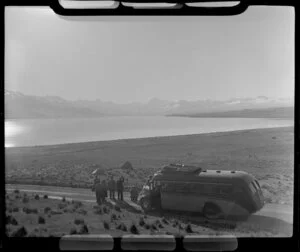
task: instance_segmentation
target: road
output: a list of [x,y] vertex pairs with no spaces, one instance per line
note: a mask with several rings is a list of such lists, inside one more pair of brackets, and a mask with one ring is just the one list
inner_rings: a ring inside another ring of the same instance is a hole
[[[266,204],[260,211],[250,216],[246,222],[250,224],[258,225],[265,229],[288,229],[290,232],[292,227],[293,221],[293,207],[288,205],[272,204]],[[8,184],[6,186],[6,190],[10,192],[16,189],[28,193],[34,193],[42,195],[47,194],[49,198],[56,199],[60,199],[64,197],[68,200],[77,200],[86,202],[91,203],[96,203],[95,197],[95,193],[88,189],[47,186],[32,185]],[[141,208],[134,203],[130,201],[129,193],[124,192],[124,200],[131,205],[136,208]]]

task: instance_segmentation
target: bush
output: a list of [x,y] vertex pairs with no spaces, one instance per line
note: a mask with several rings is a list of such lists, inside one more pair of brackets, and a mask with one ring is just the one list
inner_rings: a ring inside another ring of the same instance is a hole
[[117,220],[117,216],[114,212],[112,215],[111,213],[111,221]]
[[40,216],[38,218],[38,223],[41,224],[45,224],[46,221],[44,217]]
[[151,230],[157,230],[157,228],[154,222],[153,224],[152,222],[151,226]]
[[120,223],[116,228],[122,231],[127,232],[127,227],[124,223]]
[[19,212],[19,208],[18,207],[14,207],[12,210],[12,212]]
[[151,226],[147,223],[145,223],[144,228],[148,230],[149,230]]
[[108,207],[104,206],[102,209],[105,214],[108,214],[110,212]]
[[114,208],[116,211],[121,212],[122,211],[120,207],[116,205],[115,204]]
[[104,220],[103,223],[104,228],[107,230],[111,229],[110,228],[110,226],[108,222]]
[[157,228],[163,228],[163,226],[160,221],[161,220],[156,220],[155,224],[159,227]]
[[14,231],[11,235],[13,237],[25,237],[27,234],[28,233],[25,227],[23,226]]
[[15,194],[19,194],[21,192],[17,189],[15,189],[14,192]]
[[24,195],[23,199],[22,200],[23,203],[28,203],[29,202],[29,198],[28,197]]
[[44,199],[48,199],[48,195],[45,194],[43,197]]
[[70,235],[77,234],[77,232],[76,228],[73,227],[73,229],[72,227],[69,233]]
[[77,225],[84,224],[85,223],[83,219],[77,219],[77,217],[74,221],[75,224]]
[[164,217],[163,216],[162,221],[164,224],[169,224],[168,220]]
[[28,214],[38,214],[38,209],[36,208],[31,208],[23,207],[23,212],[24,212]]
[[49,207],[45,207],[44,209],[44,213],[47,213],[51,211],[51,208]]
[[16,219],[12,216],[11,215],[7,215],[6,218],[6,223],[9,224],[14,225],[18,225],[18,223]]
[[188,224],[187,226],[186,224],[185,231],[188,233],[193,233],[193,232],[192,228],[190,224]]
[[101,208],[99,208],[95,210],[94,213],[99,215],[103,215],[101,214],[103,213]]
[[62,199],[62,202],[66,202],[66,198],[64,196]]
[[144,226],[146,224],[143,217],[142,216],[139,220],[139,224],[140,226]]
[[50,213],[52,215],[56,215],[63,214],[63,212],[61,211],[55,210],[51,210]]
[[84,215],[88,214],[87,213],[87,211],[83,209],[79,209],[78,211],[77,209],[77,213]]
[[89,232],[88,228],[86,224],[85,224],[81,226],[78,232],[78,234],[88,234]]
[[79,208],[83,206],[82,202],[78,201],[72,201],[71,203],[73,204],[75,208]]
[[139,231],[135,224],[132,224],[130,227],[130,232],[133,234],[139,234]]
[[39,200],[40,198],[38,194],[37,193],[34,197],[35,200]]

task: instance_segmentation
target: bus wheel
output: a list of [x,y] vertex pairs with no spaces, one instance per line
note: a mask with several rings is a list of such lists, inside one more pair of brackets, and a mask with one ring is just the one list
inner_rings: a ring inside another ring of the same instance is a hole
[[141,205],[142,209],[146,212],[150,210],[151,210],[151,203],[149,198],[145,198],[141,200]]
[[220,207],[213,203],[206,203],[204,207],[203,212],[204,216],[208,219],[218,219],[222,217],[222,209],[221,211]]

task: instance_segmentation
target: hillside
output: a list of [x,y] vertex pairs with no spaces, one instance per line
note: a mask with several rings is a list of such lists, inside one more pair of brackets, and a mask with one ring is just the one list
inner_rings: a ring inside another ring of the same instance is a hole
[[175,116],[194,117],[203,117],[201,118],[210,117],[208,118],[215,117],[226,117],[251,118],[285,118],[289,119],[294,118],[294,108],[292,107],[278,107],[278,108],[256,109],[247,109],[236,111],[217,112],[211,113],[207,113],[185,114],[172,114],[167,116]]
[[[21,94],[23,93],[5,90],[5,115],[6,119],[28,118],[59,118],[66,117],[68,118],[110,116],[137,116],[160,115],[200,116],[243,117],[257,117],[257,110],[259,110],[259,117],[265,117],[264,114],[268,117],[273,113],[275,117],[282,117],[283,112],[290,115],[292,112],[278,111],[278,108],[291,109],[293,105],[292,100],[283,98],[279,99],[264,97],[233,99],[223,101],[215,100],[206,100],[188,101],[184,100],[174,101],[163,100],[155,98],[151,99],[147,102],[132,102],[121,104],[110,101],[103,101],[99,99],[93,100],[81,100],[69,101],[57,96],[36,96]],[[272,108],[277,111],[267,111]]]

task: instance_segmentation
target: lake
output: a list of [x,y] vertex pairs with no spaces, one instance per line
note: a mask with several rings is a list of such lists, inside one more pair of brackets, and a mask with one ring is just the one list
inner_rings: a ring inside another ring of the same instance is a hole
[[240,130],[247,129],[293,126],[294,120],[276,119],[250,118],[198,118],[176,117],[152,116],[120,116],[118,117],[86,118],[60,119],[23,119],[5,120],[5,147],[35,146],[94,141],[124,139],[163,136],[183,135]]

